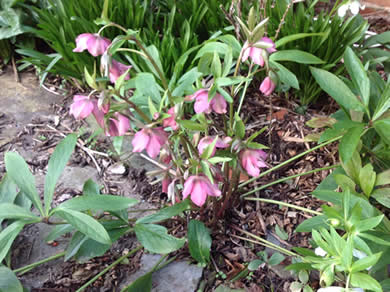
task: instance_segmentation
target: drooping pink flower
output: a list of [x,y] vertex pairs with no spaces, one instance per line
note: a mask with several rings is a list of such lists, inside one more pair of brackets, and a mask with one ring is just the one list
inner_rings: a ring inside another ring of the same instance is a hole
[[80,120],[85,118],[89,116],[92,112],[94,108],[94,104],[92,100],[87,96],[79,95],[75,95],[73,98],[73,102],[70,107],[70,114],[72,114],[75,118]]
[[[258,48],[253,45],[252,46],[247,42],[245,42],[243,49],[242,61],[244,62],[250,57],[254,63],[262,67],[264,66],[263,50],[265,49],[259,48]],[[267,43],[272,44],[272,47],[266,49],[267,53],[271,53],[276,51],[275,47],[275,43],[270,39],[266,37],[264,37],[259,41]]]
[[263,81],[260,86],[259,90],[266,96],[269,96],[274,90],[276,86],[276,85],[272,80],[271,78],[267,76]]
[[122,136],[128,131],[130,127],[130,123],[129,119],[125,116],[117,112],[109,119],[106,131],[105,132],[107,136]]
[[79,35],[76,39],[76,48],[72,51],[75,52],[82,52],[86,50],[92,55],[96,57],[103,54],[111,43],[112,42],[108,39],[100,36],[101,35],[88,33],[84,33]]
[[92,112],[97,122],[101,128],[104,128],[105,126],[104,121],[104,117],[106,113],[108,113],[110,106],[109,104],[106,104],[100,107],[99,106],[97,100],[94,100],[93,103],[94,107]]
[[207,196],[220,196],[221,192],[216,185],[213,185],[209,179],[203,175],[195,175],[189,177],[184,184],[183,194],[183,198],[187,198],[190,194],[192,200],[196,205],[200,207],[206,202]]
[[246,170],[248,174],[254,177],[257,177],[260,173],[260,168],[264,168],[267,167],[267,166],[264,161],[266,159],[267,155],[264,151],[256,149],[246,149],[242,151],[241,151],[240,155],[241,163],[242,167]]
[[[118,78],[122,75],[129,69],[133,66],[128,66],[121,63],[115,60],[112,60],[111,67],[110,65],[109,72],[110,83],[115,83]],[[125,78],[125,80],[129,80],[130,78],[130,74],[127,74]]]
[[[199,154],[202,155],[203,151],[215,140],[215,136],[206,136],[199,141],[198,148]],[[231,138],[229,137],[225,137],[224,139],[218,138],[215,146],[212,152],[212,155],[210,156],[214,156],[216,151],[216,148],[225,148],[229,147],[229,143],[231,140]]]
[[171,180],[169,176],[167,175],[165,175],[162,181],[162,192],[168,194],[168,189],[169,185],[171,182]]
[[196,99],[195,100],[194,109],[196,113],[203,113],[210,114],[212,110],[217,113],[220,114],[226,113],[227,104],[226,101],[221,94],[217,93],[216,93],[214,97],[209,102],[208,93],[209,91],[206,89],[201,89],[197,91],[194,94],[189,97],[192,100]]
[[175,119],[176,118],[175,115],[174,106],[167,111],[167,113],[171,115],[170,116],[169,118],[165,118],[163,121],[163,127],[171,127],[175,132],[179,127],[179,126]]
[[167,140],[167,134],[162,127],[158,127],[151,129],[143,129],[135,134],[134,138],[132,142],[133,148],[133,152],[140,152],[145,149],[149,156],[153,158],[157,157],[163,144],[165,144]]

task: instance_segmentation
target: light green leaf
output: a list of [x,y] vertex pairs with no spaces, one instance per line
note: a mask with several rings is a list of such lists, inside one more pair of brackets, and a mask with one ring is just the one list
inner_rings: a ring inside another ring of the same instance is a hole
[[380,252],[369,256],[367,256],[353,263],[351,270],[352,273],[358,272],[364,270],[373,266],[377,263],[382,254],[382,252]]
[[373,164],[367,163],[361,170],[359,176],[360,186],[363,191],[367,197],[369,197],[374,188],[376,180],[376,174],[372,165]]
[[368,275],[364,273],[354,273],[352,274],[351,275],[351,282],[352,286],[364,289],[368,289],[373,291],[382,292],[382,289],[380,285],[375,279]]
[[216,156],[209,158],[208,161],[213,164],[224,162],[228,162],[232,160],[232,158],[228,157],[219,157]]
[[251,261],[248,266],[248,270],[252,271],[256,271],[264,262],[263,260],[257,259],[252,261]]
[[320,33],[299,33],[286,36],[282,38],[275,42],[275,47],[277,48],[282,46],[290,42],[300,39],[308,37],[321,36],[325,36],[326,34],[326,32],[322,32]]
[[107,232],[103,226],[96,220],[90,216],[80,212],[68,209],[62,208],[56,208],[54,214],[64,219],[76,229],[83,233],[89,237],[101,243],[106,244],[111,244],[111,240]]
[[362,232],[370,230],[374,228],[378,225],[380,224],[384,217],[384,215],[379,215],[381,216],[378,216],[362,220],[357,224],[356,229],[357,231]]
[[390,208],[390,188],[383,188],[375,190],[374,191],[371,195],[371,197],[375,198],[377,201],[388,208]]
[[327,221],[326,223],[327,217],[323,215],[321,216],[317,216],[307,219],[297,226],[295,232],[310,232],[314,229],[320,229],[318,228],[323,227],[327,226]]
[[[376,178],[375,186],[380,186],[388,184],[390,184],[390,169],[387,170],[382,172],[377,175]],[[0,193],[1,195],[1,191]]]
[[188,227],[188,236],[189,250],[192,257],[197,260],[200,264],[205,265],[209,262],[210,258],[210,251],[212,242],[211,237],[209,231],[202,222],[195,220],[190,220]]
[[1,267],[0,268],[0,291],[5,292],[24,292],[23,287],[13,271],[8,268],[4,266],[3,266]]
[[66,165],[70,157],[73,152],[77,142],[77,134],[70,134],[57,145],[54,151],[49,160],[47,173],[45,178],[44,195],[45,209],[45,213],[47,216],[50,208],[56,184]]
[[113,211],[117,211],[129,208],[137,204],[139,201],[135,199],[125,197],[109,195],[98,195],[96,196],[82,196],[70,199],[59,205],[58,208],[63,208],[70,209],[78,211],[94,210]]
[[22,157],[18,154],[14,152],[7,152],[5,155],[5,162],[7,173],[12,180],[19,188],[32,202],[37,209],[38,209],[42,216],[44,216],[44,213],[41,201],[36,189],[35,181],[34,177],[30,171],[27,164]]
[[100,188],[98,184],[91,179],[89,179],[84,183],[83,190],[83,195],[86,196],[93,196],[100,195]]
[[270,55],[269,60],[272,61],[290,61],[303,64],[322,64],[325,62],[324,61],[317,57],[309,53],[303,51],[297,50],[285,50],[281,51],[278,51]]
[[272,266],[280,264],[285,258],[286,257],[281,254],[277,252],[273,254],[268,261],[268,264]]
[[390,119],[385,119],[381,120],[378,120],[374,122],[374,127],[375,129],[383,140],[389,145],[390,145],[390,134],[389,136],[390,130]]
[[200,131],[202,132],[206,130],[206,126],[195,122],[190,120],[179,120],[178,123],[182,126],[187,129],[196,131]]
[[31,220],[35,222],[38,222],[42,220],[40,218],[36,216],[28,210],[17,205],[9,203],[1,203],[0,206],[0,219],[18,219]]
[[167,229],[162,226],[154,224],[135,224],[134,230],[137,238],[144,247],[144,248],[153,253],[166,254],[175,251],[179,249],[183,246],[185,242],[184,238],[180,239],[167,234]]

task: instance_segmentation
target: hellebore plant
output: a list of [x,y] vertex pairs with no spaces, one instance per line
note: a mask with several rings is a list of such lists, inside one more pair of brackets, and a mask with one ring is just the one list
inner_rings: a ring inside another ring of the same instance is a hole
[[[223,215],[225,211],[238,197],[240,172],[256,179],[267,166],[267,147],[254,141],[266,128],[259,130],[248,138],[244,122],[241,117],[241,110],[248,87],[256,76],[264,76],[259,90],[266,96],[271,95],[286,72],[270,66],[270,59],[277,49],[274,41],[264,35],[268,19],[263,19],[258,25],[253,8],[248,18],[248,26],[237,18],[246,38],[243,47],[232,35],[225,35],[204,43],[193,60],[198,62],[198,66],[181,76],[174,75],[167,79],[161,65],[160,56],[154,46],[147,46],[139,41],[137,33],[110,22],[106,23],[97,34],[87,35],[83,34],[77,38],[77,52],[86,49],[92,54],[98,52],[102,59],[102,75],[107,78],[96,80],[96,73],[91,74],[86,71],[86,81],[94,90],[87,99],[76,98],[71,107],[71,113],[78,119],[84,118],[92,112],[96,119],[107,135],[118,136],[126,134],[130,128],[135,129],[134,138],[132,142],[133,152],[141,152],[145,150],[150,160],[162,170],[154,172],[162,182],[163,190],[174,203],[189,197],[196,206],[204,208],[209,203],[213,205],[215,220]],[[151,71],[139,73],[137,64],[126,65],[115,61],[126,54],[138,54]],[[112,43],[98,36],[104,29],[111,26],[118,28],[126,34],[118,36]],[[191,51],[181,57],[176,65],[179,71],[190,55]],[[136,45],[139,50],[120,48],[126,41]],[[247,67],[249,62],[249,73],[242,75],[241,70]],[[130,79],[129,72],[133,67],[135,72]],[[278,64],[275,59],[272,64]]]

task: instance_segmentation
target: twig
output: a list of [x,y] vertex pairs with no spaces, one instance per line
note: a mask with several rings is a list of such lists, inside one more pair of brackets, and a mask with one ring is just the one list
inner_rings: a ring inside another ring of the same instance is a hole
[[18,75],[18,71],[15,63],[15,61],[13,54],[11,59],[12,61],[12,65],[14,73],[15,80],[17,83],[21,83],[19,73]]

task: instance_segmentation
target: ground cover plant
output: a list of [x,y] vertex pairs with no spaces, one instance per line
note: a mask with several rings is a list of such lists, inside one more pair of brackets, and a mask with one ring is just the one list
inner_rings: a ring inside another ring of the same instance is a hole
[[[161,47],[142,41],[142,33],[104,18],[99,18],[96,31],[83,31],[76,37],[72,55],[88,55],[91,64],[79,68],[92,91],[74,95],[69,113],[81,121],[92,114],[107,136],[120,137],[129,133],[133,136],[132,152],[147,152],[144,157],[159,168],[148,174],[159,181],[172,206],[134,221],[128,218],[128,208],[138,203],[132,199],[100,194],[99,186],[87,180],[82,194],[55,207],[51,205],[56,182],[75,146],[77,135],[71,134],[58,145],[49,162],[42,204],[27,165],[17,153],[8,152],[5,159],[7,173],[1,184],[0,219],[6,220],[7,226],[0,234],[1,259],[7,266],[12,243],[24,225],[42,222],[47,224],[58,223],[48,238],[53,239],[69,231],[74,232],[67,250],[57,257],[84,259],[104,254],[113,242],[126,233],[135,233],[139,244],[77,290],[82,291],[104,273],[143,247],[148,251],[166,255],[181,248],[187,240],[190,254],[201,266],[211,264],[212,240],[219,222],[229,222],[229,210],[244,201],[257,201],[291,208],[314,216],[298,226],[295,232],[311,232],[311,249],[293,246],[290,250],[236,226],[243,236],[235,236],[243,242],[260,245],[278,251],[271,256],[264,252],[259,253],[257,259],[245,265],[238,277],[246,277],[264,265],[275,266],[289,258],[291,264],[286,268],[295,272],[298,278],[288,287],[292,291],[313,291],[309,276],[316,277],[312,271],[319,271],[319,291],[388,291],[388,264],[390,223],[387,217],[389,205],[389,142],[387,133],[389,129],[390,83],[377,74],[367,71],[351,47],[346,47],[337,59],[342,59],[348,75],[337,76],[323,68],[313,66],[309,69],[319,87],[330,95],[341,108],[334,116],[315,118],[307,123],[314,128],[326,128],[322,133],[306,137],[319,144],[273,167],[266,162],[271,150],[261,142],[267,128],[249,132],[243,107],[250,97],[248,90],[254,83],[263,96],[268,97],[276,90],[308,81],[280,63],[286,61],[305,66],[324,64],[323,60],[316,55],[288,46],[299,40],[315,39],[315,35],[297,33],[274,39],[268,37],[270,20],[253,7],[243,16],[234,18],[241,34],[237,36],[219,33],[190,51],[180,54],[171,70],[163,65],[165,52]],[[252,195],[273,185],[312,173],[331,169],[336,169],[313,192],[314,196],[326,202],[319,211],[277,200],[260,198]],[[262,183],[261,178],[312,152],[337,141],[340,163],[308,171],[257,186],[253,182]],[[166,227],[157,223],[178,215],[187,216],[187,238],[177,238],[167,233]],[[159,261],[154,268],[127,287],[123,291],[151,291],[151,274],[164,265]],[[17,292],[23,290],[14,273],[24,273],[35,267],[38,263],[13,271],[5,266],[0,268],[6,285],[14,285]],[[335,11],[353,3],[346,1],[335,6]],[[30,212],[31,203],[38,212],[38,216]],[[114,32],[111,38],[106,37],[105,30]],[[279,229],[277,233],[282,239],[285,233]],[[98,59],[101,67],[93,66]]]

